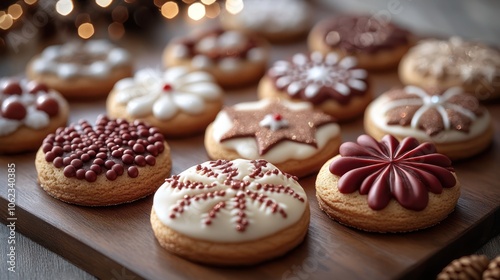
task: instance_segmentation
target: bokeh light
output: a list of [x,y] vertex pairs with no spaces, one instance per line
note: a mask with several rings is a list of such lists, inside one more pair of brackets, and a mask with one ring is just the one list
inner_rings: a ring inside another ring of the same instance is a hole
[[16,19],[20,18],[23,13],[23,11],[22,7],[18,4],[14,4],[10,6],[9,6],[8,10],[8,14],[10,14],[11,15],[13,20],[18,20]]
[[78,28],[78,34],[81,38],[86,39],[90,38],[94,33],[94,28],[92,24],[93,23],[82,23]]
[[178,3],[172,2],[174,1],[171,1],[167,2],[161,6],[161,12],[164,17],[168,19],[171,19],[175,17],[179,12],[179,8],[177,4]]
[[220,12],[220,5],[218,3],[214,3],[206,7],[206,16],[209,18],[215,18],[219,16]]
[[104,8],[108,7],[112,2],[114,0],[96,0],[96,4]]
[[232,14],[236,14],[242,11],[244,6],[243,1],[244,0],[227,0],[225,6],[226,10],[230,13]]
[[108,27],[108,33],[110,38],[114,40],[117,40],[121,38],[125,35],[125,29],[122,23],[116,22],[112,22]]
[[201,0],[202,3],[206,5],[210,5],[214,3],[215,3],[216,0]]
[[8,30],[13,24],[13,20],[11,15],[9,14],[5,14],[4,12],[4,14],[0,16],[0,28],[4,30]]
[[205,6],[202,4],[197,2],[190,5],[188,9],[188,16],[192,19],[196,21],[201,19],[205,16],[206,12]]
[[56,4],[56,11],[60,14],[64,16],[66,16],[72,12],[73,8],[74,8],[73,3],[71,0],[59,0]]

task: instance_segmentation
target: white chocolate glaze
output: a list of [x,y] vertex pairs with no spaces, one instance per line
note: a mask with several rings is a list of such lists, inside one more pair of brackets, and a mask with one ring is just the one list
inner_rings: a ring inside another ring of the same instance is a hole
[[115,84],[116,98],[117,102],[126,106],[127,113],[135,117],[143,117],[152,114],[157,118],[161,120],[168,120],[175,116],[179,111],[194,115],[202,113],[206,107],[206,102],[216,100],[222,98],[222,91],[209,74],[201,71],[191,71],[184,67],[172,67],[163,72],[151,69],[143,69],[138,71],[133,78],[128,78],[121,80]]
[[[130,63],[130,55],[125,49],[119,48],[104,40],[91,40],[81,43],[71,42],[61,45],[56,45],[46,48],[36,60],[32,63],[32,70],[36,73],[52,73],[63,79],[69,79],[74,77],[81,76],[104,79],[110,74],[113,68]],[[84,63],[78,59],[88,60]]]
[[[334,123],[323,125],[316,130],[315,136],[317,143],[317,148],[307,144],[293,142],[288,140],[282,141],[272,147],[269,151],[262,155],[259,154],[259,149],[256,141],[254,137],[244,137],[220,141],[223,135],[230,129],[233,124],[226,112],[223,109],[217,116],[213,123],[213,132],[212,136],[214,140],[227,149],[235,150],[242,158],[253,159],[264,159],[274,164],[281,163],[291,159],[295,159],[299,160],[308,158],[315,155],[320,150],[332,139],[338,136],[340,132],[340,127]],[[257,110],[266,106],[272,101],[268,99],[263,99],[256,102],[250,102],[235,104],[234,108],[241,111],[250,110]],[[281,100],[282,104],[292,110],[312,110],[312,104],[304,102],[292,102],[285,100]]]
[[[269,236],[293,225],[301,218],[307,208],[307,196],[295,177],[282,173],[274,165],[260,161],[256,164],[248,160],[239,159],[231,161],[218,161],[206,162],[188,169],[179,174],[168,179],[157,191],[154,196],[153,209],[161,222],[170,228],[189,237],[206,241],[235,243],[255,240]],[[288,190],[276,191],[276,187],[280,185]],[[196,189],[187,186],[197,184]],[[244,209],[239,208],[240,205],[244,205]],[[214,215],[210,216],[211,211]]]

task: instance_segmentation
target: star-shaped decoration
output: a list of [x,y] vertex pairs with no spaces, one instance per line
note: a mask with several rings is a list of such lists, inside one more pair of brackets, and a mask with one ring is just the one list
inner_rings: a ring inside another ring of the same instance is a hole
[[[255,137],[258,147],[260,156],[266,153],[275,145],[286,140],[309,145],[317,148],[317,142],[315,136],[316,130],[321,126],[330,123],[336,122],[332,117],[321,112],[315,111],[313,109],[297,110],[293,110],[288,107],[279,101],[273,101],[263,108],[258,110],[237,110],[233,107],[226,107],[224,110],[232,121],[233,125],[221,138],[220,142],[236,138],[247,137]],[[288,126],[284,126],[277,130],[273,130],[270,126],[261,126],[260,123],[267,115],[275,115],[278,114],[284,119],[288,121]]]

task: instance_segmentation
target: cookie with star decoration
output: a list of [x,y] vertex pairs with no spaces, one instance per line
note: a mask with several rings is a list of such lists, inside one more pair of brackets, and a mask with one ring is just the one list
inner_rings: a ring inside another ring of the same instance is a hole
[[116,118],[123,118],[131,121],[138,119],[156,127],[167,137],[181,137],[203,132],[208,124],[212,122],[222,107],[222,100],[223,92],[209,73],[197,70],[190,70],[185,67],[171,67],[164,71],[160,71],[147,68],[138,71],[133,78],[127,78],[117,82],[107,100],[107,111],[110,116]]
[[339,121],[347,121],[362,115],[364,110],[372,99],[372,91],[369,84],[367,71],[358,67],[356,58],[350,56],[342,58],[334,53],[324,55],[319,52],[313,52],[309,54],[297,53],[289,60],[281,60],[274,63],[259,83],[258,92],[259,98],[282,98],[294,101],[304,101],[312,103],[314,107],[334,117]]
[[264,159],[275,165],[284,172],[300,177],[310,174],[318,170],[326,160],[337,154],[341,141],[340,127],[332,117],[314,109],[310,103],[273,99],[264,99],[259,101],[240,103],[230,107],[225,107],[217,116],[213,123],[208,126],[205,135],[205,147],[210,158],[230,160],[241,158],[254,160],[259,159]]
[[467,93],[461,88],[455,87],[444,90],[434,89],[425,89],[414,86],[407,86],[403,88],[393,89],[384,93],[370,104],[365,112],[364,127],[366,133],[379,140],[386,134],[391,134],[400,139],[411,136],[422,142],[431,142],[435,144],[438,152],[444,154],[452,159],[461,159],[470,157],[479,153],[489,146],[493,138],[493,129],[491,117],[487,109],[480,104],[477,98]]

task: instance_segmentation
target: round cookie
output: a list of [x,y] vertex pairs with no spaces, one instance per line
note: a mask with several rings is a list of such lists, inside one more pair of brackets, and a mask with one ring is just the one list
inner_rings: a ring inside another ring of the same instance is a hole
[[185,37],[172,40],[165,49],[163,55],[163,62],[166,67],[179,66],[185,66],[195,70],[203,70],[209,72],[222,87],[239,87],[246,86],[259,80],[264,73],[267,66],[268,54],[268,44],[261,38],[233,30],[228,31],[221,29],[211,29],[198,32]]
[[343,224],[362,230],[374,232],[405,232],[418,230],[432,226],[443,220],[454,210],[460,195],[460,184],[456,177],[450,161],[446,156],[437,153],[433,144],[427,142],[420,144],[415,138],[407,137],[400,142],[391,135],[384,136],[380,143],[368,135],[362,135],[357,138],[357,143],[351,142],[343,143],[340,148],[340,154],[325,163],[318,174],[316,181],[316,194],[320,208],[331,218]]
[[138,119],[158,128],[166,136],[184,136],[204,131],[208,124],[212,122],[222,107],[223,103],[222,97],[223,91],[213,80],[211,75],[203,71],[191,70],[185,67],[172,67],[163,72],[151,69],[143,69],[137,72],[133,78],[126,78],[116,83],[107,100],[107,111],[110,116],[116,118],[124,118],[130,121]]
[[206,162],[192,167],[175,176],[168,178],[155,194],[151,216],[151,222],[154,233],[160,245],[171,252],[193,261],[209,264],[226,266],[239,265],[251,265],[281,256],[285,254],[302,242],[308,230],[310,215],[307,196],[295,177],[282,172],[271,164],[264,160],[248,160],[239,159],[231,161],[220,160]]
[[210,158],[231,160],[239,158],[252,159],[264,159],[275,165],[284,172],[300,177],[316,172],[326,160],[337,154],[341,139],[340,128],[332,117],[314,110],[309,103],[295,103],[284,100],[277,100],[266,99],[256,102],[239,103],[233,106],[224,108],[217,116],[214,122],[209,125],[205,133],[205,147]]
[[365,132],[377,139],[381,139],[386,134],[391,134],[400,139],[410,136],[417,138],[420,142],[430,142],[434,143],[439,153],[444,154],[453,160],[467,158],[479,153],[489,146],[493,138],[493,126],[489,112],[482,106],[476,98],[457,87],[451,88],[444,91],[430,89],[425,90],[415,86],[407,86],[402,89],[393,89],[383,94],[371,103],[365,112],[364,125]]
[[288,61],[283,60],[275,62],[259,83],[258,92],[259,98],[277,97],[294,101],[305,101],[310,102],[318,109],[340,121],[350,120],[361,115],[372,99],[372,91],[369,85],[367,71],[358,67],[357,60],[353,57],[339,58],[337,54],[331,53],[324,55],[319,52],[313,52],[308,55],[300,53],[296,54]]
[[154,193],[169,175],[171,168],[170,150],[162,135],[157,128],[146,125],[142,122],[137,121],[130,123],[122,119],[113,120],[101,115],[93,126],[84,120],[64,128],[59,128],[55,134],[49,134],[36,154],[35,164],[40,185],[49,195],[68,203],[86,206],[102,206],[113,205],[130,202]]
[[55,45],[47,47],[41,54],[34,57],[29,63],[26,70],[26,75],[31,79],[42,82],[59,92],[68,99],[92,99],[107,96],[115,83],[119,80],[132,75],[132,67],[130,55],[125,49],[119,48],[104,40],[89,40],[87,41],[78,41],[68,42],[62,45]]
[[361,68],[372,70],[383,70],[396,68],[400,60],[410,47],[412,39],[410,33],[391,22],[379,19],[373,16],[365,15],[341,15],[322,20],[314,26],[309,35],[308,40],[308,46],[311,51],[318,51],[324,54],[331,52],[337,53],[341,56],[352,56],[356,57]]
[[67,102],[59,93],[49,88],[44,84],[33,81],[19,80],[11,78],[0,80],[0,154],[11,154],[20,152],[37,150],[45,137],[49,134],[54,132],[59,126],[65,126],[68,119],[69,109]]
[[420,41],[417,45],[411,48],[401,61],[399,68],[399,75],[400,79],[404,84],[425,87],[434,87],[442,89],[446,89],[450,87],[459,86],[464,88],[466,92],[474,95],[481,100],[494,99],[500,97],[500,51],[479,43],[465,41],[458,37],[452,37],[447,40],[429,39]]
[[286,42],[302,38],[308,32],[311,25],[311,10],[309,5],[306,1],[296,0],[275,0],[271,1],[265,0],[247,0],[244,4],[244,9],[238,13],[234,14],[227,12],[221,16],[221,23],[227,29],[231,29],[255,33],[265,38],[271,42]]

